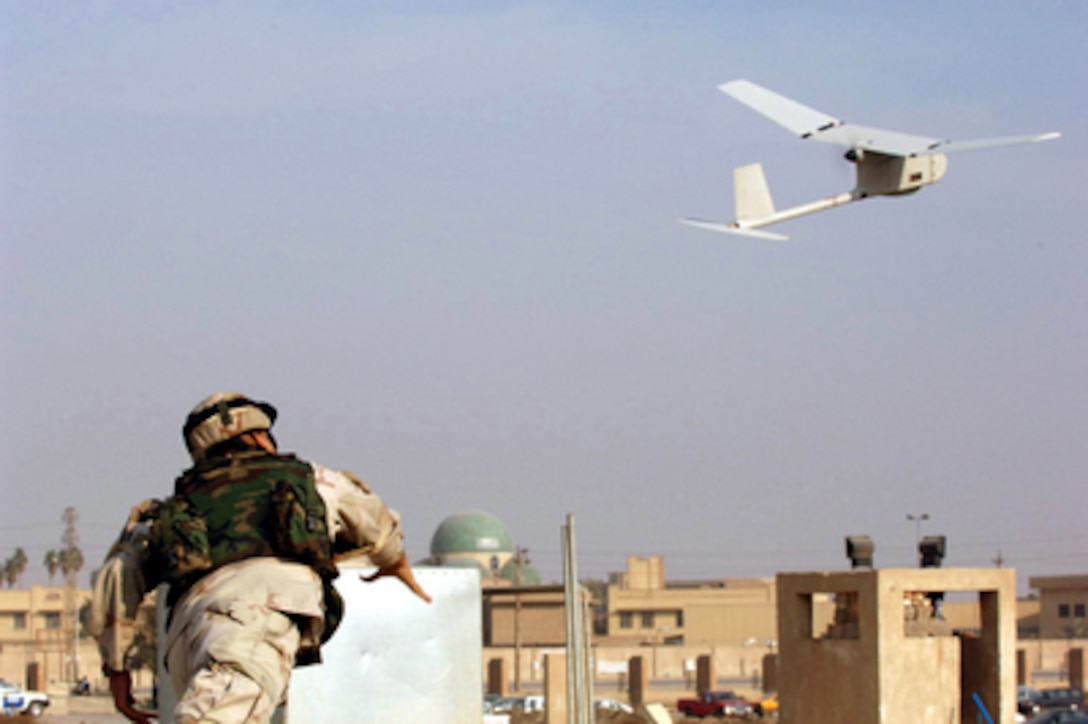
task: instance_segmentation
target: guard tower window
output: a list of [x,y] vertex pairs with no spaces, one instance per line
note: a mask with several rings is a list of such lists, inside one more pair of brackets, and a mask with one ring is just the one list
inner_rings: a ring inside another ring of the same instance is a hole
[[822,592],[801,594],[800,599],[807,621],[807,635],[815,640],[853,640],[860,639],[860,623],[858,605],[859,601],[857,592]]

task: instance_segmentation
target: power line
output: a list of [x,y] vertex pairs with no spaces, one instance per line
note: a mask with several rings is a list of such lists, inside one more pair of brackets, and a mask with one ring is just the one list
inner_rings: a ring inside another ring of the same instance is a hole
[[4,532],[14,530],[26,530],[38,528],[55,528],[59,526],[54,522],[42,523],[28,523],[16,525],[4,526],[0,526],[0,532]]

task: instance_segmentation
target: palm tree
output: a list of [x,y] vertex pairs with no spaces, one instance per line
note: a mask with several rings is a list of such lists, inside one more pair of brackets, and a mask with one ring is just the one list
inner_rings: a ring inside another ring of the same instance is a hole
[[9,589],[13,588],[18,578],[17,568],[14,557],[5,560],[2,571],[4,580],[7,584]]
[[43,562],[49,573],[49,578],[50,586],[53,586],[55,575],[60,567],[60,553],[55,550],[48,550],[44,557]]
[[15,578],[17,584],[20,580],[27,567],[28,559],[25,550],[21,547],[17,547],[14,552],[12,559],[15,570]]
[[75,546],[70,546],[59,553],[60,567],[66,577],[71,573],[74,577],[84,565],[84,560],[83,555],[79,548]]

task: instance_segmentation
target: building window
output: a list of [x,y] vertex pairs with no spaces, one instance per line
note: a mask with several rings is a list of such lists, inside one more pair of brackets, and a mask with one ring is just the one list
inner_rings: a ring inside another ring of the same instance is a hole
[[1070,614],[1070,608],[1068,604],[1060,604],[1058,607],[1058,614],[1059,618],[1069,618]]
[[652,629],[654,626],[654,616],[653,612],[642,612],[641,617],[641,624],[642,628],[647,628]]
[[633,624],[633,614],[630,612],[621,612],[619,615],[619,624],[621,629],[631,629]]
[[675,624],[677,628],[682,628],[684,625],[684,620],[683,611],[676,611],[675,620]]
[[1079,618],[1085,618],[1085,604],[1074,604],[1074,617]]
[[13,623],[13,630],[24,630],[27,628],[26,619],[26,613],[15,613],[12,615]]

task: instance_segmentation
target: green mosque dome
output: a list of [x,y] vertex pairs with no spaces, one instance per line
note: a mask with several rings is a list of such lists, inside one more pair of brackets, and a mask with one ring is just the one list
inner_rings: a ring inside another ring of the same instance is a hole
[[512,553],[514,549],[509,532],[503,523],[496,517],[483,511],[469,510],[451,515],[442,522],[433,535],[430,548],[431,556],[437,558],[457,554],[491,554]]

